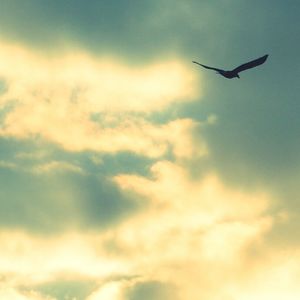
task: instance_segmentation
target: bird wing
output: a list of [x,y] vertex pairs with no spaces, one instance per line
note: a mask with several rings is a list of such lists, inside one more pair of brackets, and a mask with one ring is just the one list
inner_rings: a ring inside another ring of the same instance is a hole
[[231,71],[238,73],[245,70],[255,67],[264,63],[267,59],[268,55],[264,55],[264,56],[241,65]]
[[223,70],[212,67],[207,66],[199,63],[195,61],[192,61],[192,62],[201,66],[207,69],[209,69],[217,71],[223,71]]

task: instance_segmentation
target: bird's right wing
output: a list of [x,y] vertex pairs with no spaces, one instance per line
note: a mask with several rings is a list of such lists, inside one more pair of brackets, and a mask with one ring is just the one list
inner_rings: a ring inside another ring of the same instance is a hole
[[231,71],[239,73],[240,72],[257,66],[262,64],[267,60],[268,56],[269,55],[264,55],[264,56],[241,65]]
[[223,70],[212,67],[207,66],[199,63],[195,61],[192,61],[192,62],[201,66],[207,69],[209,69],[217,71],[223,71]]

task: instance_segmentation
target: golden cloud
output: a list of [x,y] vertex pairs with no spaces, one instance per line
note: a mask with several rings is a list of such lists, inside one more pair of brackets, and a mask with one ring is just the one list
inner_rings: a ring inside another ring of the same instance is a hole
[[[174,233],[180,239],[191,238],[196,240],[189,242],[195,242],[194,247],[199,247],[198,252],[205,256],[218,257],[227,261],[229,253],[236,257],[242,248],[262,234],[272,226],[272,218],[264,215],[266,210],[269,206],[270,200],[267,194],[263,193],[251,195],[225,187],[220,181],[216,175],[212,174],[207,175],[199,181],[191,179],[183,167],[170,162],[157,162],[152,168],[153,179],[143,177],[135,175],[118,175],[114,179],[122,189],[131,191],[151,201],[145,213],[137,216],[124,226],[120,234],[120,240],[124,242],[120,248],[126,249],[126,245],[136,247],[143,245],[141,250],[151,249],[151,245],[162,245],[162,253],[172,253],[176,256],[181,252],[182,256],[186,255],[186,244],[172,239]],[[237,239],[236,243],[228,243],[229,239]],[[178,246],[173,249],[173,242]],[[147,255],[151,255],[152,251]]]
[[[271,203],[271,197],[264,192],[247,193],[225,186],[215,174],[208,174],[200,179],[191,179],[185,169],[178,165],[168,162],[158,162],[152,168],[152,179],[134,175],[120,175],[115,178],[116,182],[125,190],[133,191],[151,201],[147,210],[121,226],[119,230],[114,235],[114,240],[123,251],[133,259],[140,260],[140,264],[154,276],[158,276],[162,280],[168,280],[180,287],[182,299],[195,299],[199,297],[206,299],[243,299],[248,300],[261,299],[282,299],[286,294],[291,299],[297,299],[300,294],[297,282],[299,272],[300,252],[294,249],[292,257],[290,257],[291,250],[282,251],[270,248],[262,243],[267,232],[271,231],[274,222],[281,222],[280,214],[271,215],[267,214]],[[250,255],[251,251],[257,251],[257,256]]]
[[[47,57],[20,46],[0,42],[0,75],[5,81],[8,89],[1,94],[0,105],[7,111],[2,123],[0,135],[18,138],[41,137],[70,151],[90,150],[111,153],[125,151],[156,158],[170,152],[177,158],[176,163],[160,161],[152,165],[150,177],[128,174],[119,174],[112,179],[124,193],[132,193],[147,207],[117,224],[100,232],[65,232],[58,236],[38,236],[19,231],[5,230],[0,231],[0,299],[55,299],[33,291],[41,284],[69,278],[94,280],[98,287],[88,295],[88,300],[101,299],[126,300],[127,291],[136,283],[149,280],[172,284],[179,289],[178,299],[224,299],[229,300],[284,299],[299,299],[300,293],[297,281],[300,273],[300,250],[295,250],[291,258],[290,253],[271,249],[262,242],[275,222],[282,221],[283,214],[269,212],[273,198],[265,191],[247,192],[226,186],[216,173],[209,173],[200,178],[194,179],[181,164],[180,158],[189,158],[207,154],[208,150],[204,142],[196,143],[192,133],[202,125],[190,119],[177,119],[160,124],[152,122],[149,113],[164,111],[177,103],[195,100],[199,94],[196,77],[179,59],[140,67],[131,67],[115,59],[93,57],[85,53],[64,54],[60,57]],[[61,170],[83,173],[79,167],[59,160],[36,166],[35,172],[50,172]],[[0,167],[11,168],[15,166],[5,162],[0,162]],[[18,153],[19,157],[29,159],[33,157],[27,153]],[[217,119],[213,115],[207,122],[213,124]],[[252,257],[250,251],[259,251],[259,255]],[[94,156],[95,163],[101,163],[101,158]]]
[[[3,108],[8,108],[2,124],[0,135],[18,138],[26,138],[39,136],[51,142],[58,144],[67,150],[74,151],[90,150],[104,152],[130,151],[152,157],[162,156],[171,148],[176,156],[184,156],[194,151],[191,147],[191,130],[198,124],[190,119],[178,119],[166,124],[159,125],[145,119],[150,113],[162,111],[175,104],[195,100],[199,95],[197,77],[179,59],[143,66],[129,66],[113,58],[94,57],[82,52],[64,54],[58,57],[47,57],[20,46],[0,42],[0,75],[6,83],[7,89],[1,96],[0,102]],[[205,153],[204,147],[201,151]]]
[[[247,193],[225,186],[216,174],[210,174],[198,179],[192,179],[182,166],[174,163],[162,161],[153,165],[151,178],[121,173],[113,179],[125,191],[135,192],[140,201],[149,201],[146,208],[120,223],[101,232],[67,232],[59,236],[41,237],[16,231],[3,231],[0,235],[0,268],[3,278],[10,278],[2,292],[17,293],[23,286],[34,290],[39,284],[69,278],[94,280],[98,287],[88,295],[87,300],[102,299],[127,300],[128,291],[136,284],[153,280],[175,286],[178,290],[177,299],[194,299],[200,296],[208,300],[213,300],[217,298],[232,299],[254,300],[263,295],[265,299],[280,299],[285,293],[293,300],[299,296],[299,290],[296,278],[299,273],[300,252],[295,252],[291,258],[288,252],[274,251],[261,242],[277,220],[278,214],[271,215],[267,212],[272,198],[265,192]],[[256,249],[262,254],[254,257],[248,253]],[[25,295],[23,299],[44,299],[31,297]]]

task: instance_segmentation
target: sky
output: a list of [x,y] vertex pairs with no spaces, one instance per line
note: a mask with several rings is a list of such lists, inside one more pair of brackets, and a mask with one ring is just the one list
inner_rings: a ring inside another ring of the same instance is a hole
[[[299,278],[300,274],[300,207],[299,200],[300,162],[300,104],[299,100],[300,4],[298,0],[185,0],[70,1],[46,0],[0,0],[0,300],[186,300],[190,299],[213,300],[298,300],[300,296]],[[239,74],[241,78],[229,80],[192,63],[193,60],[220,68],[229,69],[269,53],[266,64]]]

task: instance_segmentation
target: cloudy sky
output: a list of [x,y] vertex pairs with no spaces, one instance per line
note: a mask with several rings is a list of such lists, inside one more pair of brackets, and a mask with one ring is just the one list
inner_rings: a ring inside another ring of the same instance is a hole
[[[11,300],[220,300],[298,300],[300,296],[300,207],[299,200],[300,162],[300,104],[299,100],[300,4],[298,0],[185,0],[129,0],[125,1],[91,0],[0,0],[0,299]],[[229,80],[193,64],[192,59],[217,67],[230,68],[266,54],[270,56],[264,65],[241,74],[241,79]]]

